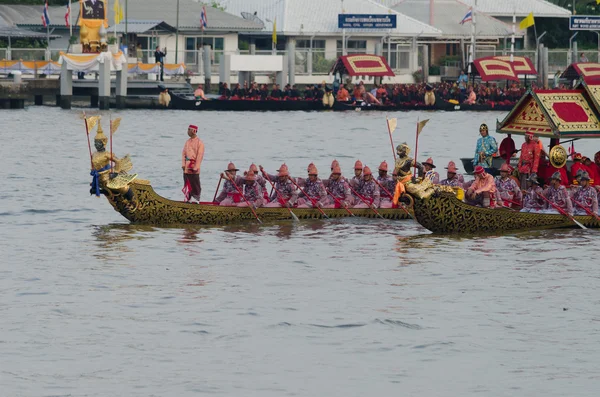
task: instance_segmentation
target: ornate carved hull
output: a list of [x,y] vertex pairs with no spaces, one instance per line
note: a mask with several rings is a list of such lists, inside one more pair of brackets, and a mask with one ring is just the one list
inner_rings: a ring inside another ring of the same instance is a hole
[[[160,225],[194,224],[201,225],[220,225],[224,224],[257,221],[249,208],[223,207],[207,204],[191,204],[170,200],[158,195],[148,183],[135,180],[130,186],[128,194],[113,194],[109,191],[103,190],[113,208],[131,222],[137,224]],[[286,208],[258,208],[256,211],[261,221],[275,221],[293,219]],[[409,219],[408,215],[401,209],[377,209],[383,218],[392,220]],[[299,219],[316,219],[323,218],[322,214],[316,209],[302,209],[296,208],[292,210]],[[322,209],[331,218],[349,217],[348,212],[343,209]],[[350,209],[356,217],[377,218],[374,212],[369,209]]]
[[[414,211],[416,220],[424,227],[435,233],[444,234],[467,234],[490,233],[513,231],[521,231],[537,229],[570,228],[578,226],[562,215],[528,213],[524,213],[503,209],[490,209],[471,206],[457,199],[454,194],[445,192],[437,192],[427,198],[421,199],[414,196]],[[576,220],[588,227],[600,228],[600,223],[591,216],[575,216]]]

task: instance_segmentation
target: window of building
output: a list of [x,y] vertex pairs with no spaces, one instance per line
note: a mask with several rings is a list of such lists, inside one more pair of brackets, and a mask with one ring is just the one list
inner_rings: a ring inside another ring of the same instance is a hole
[[214,51],[214,62],[217,63],[224,50],[224,41],[223,37],[199,36],[201,37],[186,37],[185,44],[185,55],[184,59],[186,64],[196,64],[199,56],[197,50],[206,45],[210,45],[212,50]]
[[[301,49],[310,49],[310,40],[297,40],[296,43],[296,48]],[[325,40],[313,40],[312,48],[315,49],[325,49]]]

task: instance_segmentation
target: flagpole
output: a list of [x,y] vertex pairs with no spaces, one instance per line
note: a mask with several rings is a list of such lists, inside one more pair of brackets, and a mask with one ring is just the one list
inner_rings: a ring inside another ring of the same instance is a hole
[[513,8],[512,25],[511,47],[510,58],[510,62],[513,63],[514,61],[514,52],[515,42],[516,22],[516,4]]
[[396,153],[395,153],[393,141],[392,136],[392,132],[390,128],[389,120],[386,115],[386,122],[388,129],[389,136],[392,149],[393,152],[394,162],[396,162]]
[[415,154],[414,163],[415,161],[414,173],[413,177],[416,178],[417,169],[416,165],[418,153],[418,146],[419,128],[419,120],[418,118],[417,124],[416,135]]

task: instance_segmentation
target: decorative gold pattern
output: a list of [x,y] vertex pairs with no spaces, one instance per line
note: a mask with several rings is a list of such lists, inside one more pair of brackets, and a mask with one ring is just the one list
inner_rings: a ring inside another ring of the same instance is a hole
[[[353,70],[358,74],[380,73],[387,72],[388,68],[382,63],[379,56],[365,55],[360,56],[352,56],[347,58],[348,63],[351,65]],[[355,64],[358,62],[362,62],[367,61],[376,63],[380,64],[378,66],[370,67],[362,67]]]
[[531,95],[523,107],[521,107],[519,111],[508,115],[508,122],[504,121],[498,131],[510,133],[517,132],[524,134],[527,130],[533,132],[537,135],[553,137],[554,135],[544,114],[539,107],[535,99]]
[[[256,220],[249,208],[225,207],[214,205],[191,204],[170,200],[158,195],[146,181],[141,185],[137,180],[130,184],[130,190],[125,194],[115,193],[111,191],[103,191],[113,208],[131,222],[138,224],[161,225],[193,224],[204,225],[220,225],[238,222],[251,222]],[[255,210],[261,221],[276,221],[293,219],[286,208],[259,208]],[[393,220],[408,219],[408,215],[399,207],[398,209],[377,209],[383,218]],[[299,219],[318,219],[323,218],[322,214],[316,209],[292,209]],[[329,218],[338,218],[351,216],[343,209],[322,209]],[[376,218],[378,217],[371,209],[350,209],[356,217]]]
[[[588,103],[582,92],[564,92],[559,93],[536,93],[541,105],[552,119],[560,132],[573,131],[585,132],[590,131],[596,131],[600,130],[600,123]],[[562,119],[556,111],[554,105],[561,103],[572,103],[578,105],[585,113],[587,117],[586,121],[569,122]]]
[[[454,194],[435,189],[427,198],[420,198],[414,195],[414,211],[416,219],[422,226],[435,233],[442,234],[469,234],[492,233],[538,229],[565,228],[577,227],[574,223],[562,215],[525,213],[517,212],[504,209],[495,209],[483,208],[469,205],[458,200]],[[591,216],[575,216],[576,220],[588,227],[600,228],[600,222]]]
[[549,160],[552,166],[556,168],[561,168],[565,166],[567,162],[567,151],[561,145],[556,145],[550,150],[549,155]]
[[577,66],[581,74],[584,78],[587,77],[596,77],[600,76],[600,64],[596,63],[578,63]]
[[478,63],[481,68],[481,75],[485,75],[502,76],[514,78],[516,77],[514,72],[509,62],[498,60],[491,59],[489,60],[483,60]]

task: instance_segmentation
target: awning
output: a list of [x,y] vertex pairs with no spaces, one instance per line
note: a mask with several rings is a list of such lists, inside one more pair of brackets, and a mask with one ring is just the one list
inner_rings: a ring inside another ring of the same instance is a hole
[[540,90],[533,92],[529,91],[521,99],[503,121],[497,123],[497,132],[524,135],[528,130],[541,137],[558,138],[581,138],[600,137],[600,124],[599,115],[587,94],[585,90]]
[[[525,75],[536,75],[537,73],[532,61],[529,58],[521,56],[513,56],[513,60],[512,64],[514,72],[518,75],[520,74]],[[493,58],[498,60],[510,62],[510,55],[505,56],[494,56]]]
[[485,58],[480,58],[473,61],[473,65],[475,69],[475,75],[479,75],[484,82],[491,81],[497,81],[506,80],[519,81],[518,77],[509,61],[500,60],[495,57],[483,57]]
[[124,34],[127,30],[127,33],[142,34],[156,30],[161,31],[175,32],[177,28],[175,28],[163,21],[155,20],[133,20],[129,20],[120,22],[119,24],[111,26],[107,29],[107,33],[111,33],[115,32],[116,27],[116,34]]
[[586,82],[592,84],[600,84],[600,63],[593,63],[573,63],[562,73],[561,77],[570,80],[575,80],[581,78]]
[[[37,39],[41,39],[46,40],[48,36],[46,32],[37,32],[21,28],[14,26],[0,26],[0,37],[3,38],[19,39],[22,38]],[[61,37],[60,35],[50,34],[50,38],[53,39]]]
[[377,77],[386,76],[396,76],[382,56],[361,54],[355,55],[340,56],[333,66],[330,73],[334,74],[338,72],[342,75],[357,76],[373,76]]

